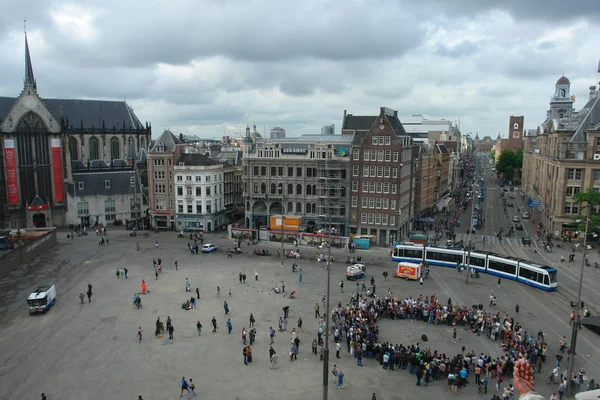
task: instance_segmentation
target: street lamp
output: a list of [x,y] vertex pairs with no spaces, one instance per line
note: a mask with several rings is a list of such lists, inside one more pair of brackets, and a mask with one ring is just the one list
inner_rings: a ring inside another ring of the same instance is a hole
[[327,400],[328,396],[329,370],[328,372],[329,354],[329,346],[328,342],[329,332],[329,319],[332,317],[329,315],[330,305],[330,276],[331,254],[331,213],[329,213],[328,245],[328,258],[326,262],[327,274],[326,301],[326,308],[325,312],[326,316],[325,321],[326,326],[325,333],[325,347],[324,351],[323,372],[323,400]]
[[[470,223],[469,237],[468,246],[468,251],[466,263],[467,265],[466,283],[469,284],[470,266],[471,247],[472,243],[472,233],[474,228],[473,223],[474,204],[475,198],[474,192],[473,190],[471,194],[472,200],[471,210]],[[479,187],[476,185],[474,185],[474,188]]]
[[[583,280],[583,276],[587,250],[587,237],[591,211],[593,205],[588,201],[587,213],[583,245],[583,256],[581,262],[581,269],[577,297],[577,301],[575,305],[576,317],[577,318],[581,311],[581,300]],[[571,355],[569,361],[567,377],[568,381],[567,388],[567,394],[570,396],[575,396],[574,390],[571,385],[571,377],[573,373],[576,353],[576,348],[578,332],[578,327],[577,320],[575,320],[572,325],[571,340]]]
[[[281,187],[281,199],[282,209],[281,230],[281,263],[282,269],[284,266],[284,224],[285,216],[284,195],[284,185],[285,181],[283,180],[279,182],[279,183]],[[286,177],[282,176],[279,178],[283,179]]]
[[[135,224],[135,228],[133,229],[137,229],[138,220],[138,216],[137,209],[138,211],[137,192],[137,183],[136,176],[137,174],[135,170],[131,172],[133,175],[131,179],[131,184],[134,188],[134,206]],[[137,231],[135,235],[136,239],[136,250],[140,252],[139,239]]]

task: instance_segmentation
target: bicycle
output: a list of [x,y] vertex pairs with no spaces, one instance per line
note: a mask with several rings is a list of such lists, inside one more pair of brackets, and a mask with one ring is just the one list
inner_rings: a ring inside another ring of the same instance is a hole
[[554,375],[555,374],[551,373],[550,374],[546,379],[546,381],[545,381],[547,385],[551,385],[554,381]]

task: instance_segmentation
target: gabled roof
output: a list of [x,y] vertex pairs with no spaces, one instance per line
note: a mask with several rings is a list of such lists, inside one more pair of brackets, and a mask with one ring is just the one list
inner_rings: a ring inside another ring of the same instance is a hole
[[[55,119],[59,120],[62,118],[68,119],[69,123],[69,127],[76,129],[89,129],[93,128],[98,129],[124,129],[145,129],[145,127],[140,121],[134,113],[132,108],[124,101],[86,100],[60,99],[43,99],[44,103]],[[17,99],[12,97],[0,97],[0,120],[6,116]]]
[[576,141],[585,141],[585,133],[591,126],[600,122],[600,96],[597,95],[588,101],[584,107],[578,112],[576,117],[573,121],[577,123],[577,127],[573,135],[570,140],[571,142]]
[[342,130],[368,131],[369,131],[379,116],[355,116],[349,113],[344,119],[342,127]]
[[401,123],[397,116],[393,115],[387,115],[386,113],[386,116],[397,136],[407,136],[407,133]]
[[167,129],[163,133],[155,142],[149,153],[151,154],[170,153],[174,152],[177,144],[181,144],[181,142],[171,131]]
[[[108,171],[98,172],[76,173],[73,174],[74,183],[68,184],[68,191],[71,196],[113,195],[126,194],[134,194],[134,189],[129,182],[132,175],[131,169],[126,171]],[[81,190],[78,183],[83,183],[83,187]]]
[[210,166],[214,165],[223,164],[223,162],[211,159],[211,158],[203,154],[198,153],[186,154],[185,153],[180,155],[177,161],[178,164],[182,162],[187,166]]
[[31,207],[35,207],[47,205],[46,204],[37,194],[32,201],[30,205]]

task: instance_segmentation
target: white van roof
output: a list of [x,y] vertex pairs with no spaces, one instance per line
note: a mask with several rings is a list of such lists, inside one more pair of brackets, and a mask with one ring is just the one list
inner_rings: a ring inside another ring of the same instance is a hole
[[575,399],[578,400],[598,400],[600,397],[600,389],[596,389],[596,390],[587,391],[585,392],[581,392],[575,395]]

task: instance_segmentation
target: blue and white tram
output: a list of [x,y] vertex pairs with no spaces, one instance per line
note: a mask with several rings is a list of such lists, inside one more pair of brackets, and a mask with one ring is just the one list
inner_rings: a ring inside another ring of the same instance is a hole
[[[558,285],[557,278],[557,269],[555,268],[508,256],[503,256],[493,253],[481,251],[471,251],[468,268],[508,279],[515,280],[533,287],[548,291],[556,290]],[[411,262],[415,263],[424,262],[430,265],[435,265],[456,268],[459,264],[467,267],[466,263],[468,258],[466,250],[452,249],[407,243],[396,246],[392,254],[392,260],[399,262]]]

